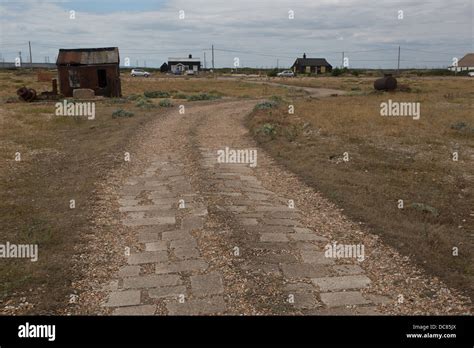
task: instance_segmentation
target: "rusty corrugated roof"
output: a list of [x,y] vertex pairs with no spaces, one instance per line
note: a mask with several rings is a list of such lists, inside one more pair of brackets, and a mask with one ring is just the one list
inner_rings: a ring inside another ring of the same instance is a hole
[[61,65],[71,64],[76,65],[76,64],[83,65],[106,64],[119,64],[119,52],[117,47],[108,47],[104,48],[90,48],[68,49],[60,49],[59,51],[58,58],[56,64]]

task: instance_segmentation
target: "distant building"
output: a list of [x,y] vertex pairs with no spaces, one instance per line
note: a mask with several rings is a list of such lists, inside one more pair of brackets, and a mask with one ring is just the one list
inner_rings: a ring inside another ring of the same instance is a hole
[[73,97],[73,89],[82,88],[94,89],[95,95],[111,97],[121,97],[121,88],[119,64],[120,63],[118,47],[108,47],[105,48],[60,49],[56,63],[58,71],[60,93],[67,97]]
[[166,62],[162,64],[160,68],[160,72],[165,72],[169,71],[169,68],[167,63]]
[[327,62],[325,58],[307,58],[305,53],[302,58],[297,58],[294,63],[291,69],[295,74],[297,73],[304,74],[302,73],[313,74],[320,74],[332,71],[332,66]]
[[461,71],[465,71],[474,70],[474,53],[468,53],[462,58],[458,61],[458,63],[457,67],[451,66],[448,70],[460,72]]
[[168,58],[168,69],[174,74],[180,74],[185,73],[191,71],[194,73],[196,73],[201,70],[201,62],[199,58],[193,58],[191,54],[189,54],[188,58]]

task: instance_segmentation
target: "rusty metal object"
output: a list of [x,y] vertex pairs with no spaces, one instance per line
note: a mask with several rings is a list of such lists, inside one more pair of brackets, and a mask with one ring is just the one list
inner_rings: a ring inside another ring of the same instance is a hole
[[119,52],[117,47],[105,47],[101,48],[89,48],[67,49],[60,49],[59,52],[56,64],[59,65],[91,65],[114,64],[119,64]]
[[46,91],[41,93],[38,97],[38,99],[43,100],[55,100],[59,99],[57,84],[57,79],[53,79],[51,80],[52,84],[52,91]]
[[27,102],[31,102],[36,99],[36,95],[37,95],[36,91],[34,89],[25,87],[22,87],[17,90],[17,94],[20,98],[21,99]]
[[55,96],[56,95],[58,94],[58,90],[57,79],[52,79],[52,92]]
[[377,90],[381,90],[388,91],[395,90],[397,87],[397,82],[396,78],[395,78],[390,75],[385,75],[382,79],[377,79],[374,83],[374,88]]
[[17,94],[21,100],[28,102],[38,101],[45,100],[56,100],[61,97],[58,93],[57,80],[53,78],[52,83],[52,91],[47,91],[37,94],[36,90],[31,88],[22,87],[17,90]]

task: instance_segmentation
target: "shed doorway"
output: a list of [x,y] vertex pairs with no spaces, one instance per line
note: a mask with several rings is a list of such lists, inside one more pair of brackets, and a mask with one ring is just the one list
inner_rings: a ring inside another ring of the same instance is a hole
[[97,70],[98,78],[98,85],[100,88],[104,88],[107,87],[107,77],[106,70],[104,69],[99,69]]

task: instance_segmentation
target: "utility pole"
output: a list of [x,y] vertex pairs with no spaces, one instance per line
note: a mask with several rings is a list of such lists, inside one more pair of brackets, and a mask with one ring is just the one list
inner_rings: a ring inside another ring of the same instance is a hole
[[208,68],[206,66],[206,53],[204,50],[204,69]]
[[212,67],[214,70],[214,45],[212,45]]
[[279,69],[279,59],[277,59],[277,72]]
[[32,54],[31,47],[31,43],[29,40],[28,44],[29,42],[29,49],[30,63],[30,67],[32,67],[32,62],[33,64],[32,59]]
[[399,45],[398,52],[398,58],[397,71],[397,75],[399,75],[400,63],[400,53],[401,49]]
[[344,63],[345,53],[343,50],[342,55],[342,63],[341,68],[344,68]]

